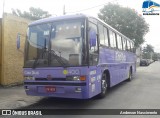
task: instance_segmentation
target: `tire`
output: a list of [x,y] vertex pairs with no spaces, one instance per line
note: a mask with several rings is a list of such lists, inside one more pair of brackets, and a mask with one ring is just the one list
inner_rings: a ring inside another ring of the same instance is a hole
[[107,77],[105,73],[103,73],[101,81],[101,92],[98,96],[98,98],[104,98],[106,95],[108,86]]
[[133,79],[132,72],[131,68],[130,67],[129,76],[127,80],[130,81]]

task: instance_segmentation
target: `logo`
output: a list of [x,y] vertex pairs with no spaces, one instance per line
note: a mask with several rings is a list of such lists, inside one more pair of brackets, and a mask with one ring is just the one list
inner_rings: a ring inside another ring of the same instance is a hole
[[24,71],[24,74],[27,75],[39,75],[39,71]]
[[91,72],[90,70],[90,75],[92,75],[96,74],[96,70],[92,70]]
[[70,69],[68,73],[71,75],[79,75],[80,73],[79,69],[73,69],[75,70],[71,69]]
[[2,114],[0,114],[1,115],[35,115],[33,116],[38,115],[42,115],[41,111],[33,110],[2,110]]
[[2,115],[11,115],[11,110],[2,110]]
[[63,70],[63,74],[65,75],[69,73],[68,72],[67,70]]
[[116,52],[115,55],[115,60],[119,62],[125,62],[126,61],[126,57],[125,54],[124,54],[120,52]]
[[159,15],[160,11],[160,4],[159,4],[155,2],[150,0],[145,0],[147,1],[144,1],[142,5],[142,9],[143,15]]

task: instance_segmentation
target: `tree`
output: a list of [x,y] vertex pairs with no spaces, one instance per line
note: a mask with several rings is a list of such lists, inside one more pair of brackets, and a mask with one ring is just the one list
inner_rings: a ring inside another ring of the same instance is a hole
[[121,7],[120,5],[116,4],[108,3],[110,4],[105,5],[100,11],[100,13],[98,13],[98,17],[105,22],[110,25],[129,38],[133,40],[134,38],[135,40],[135,46],[137,47],[141,45],[145,40],[144,38],[145,34],[149,31],[149,25],[147,24],[142,16],[139,16],[137,12],[129,8]]
[[148,44],[147,43],[146,47],[143,48],[143,52],[149,53],[154,52],[154,47],[152,45]]
[[51,16],[51,14],[50,14],[46,11],[41,10],[43,9],[31,7],[29,8],[29,12],[26,11],[22,12],[18,9],[14,10],[16,9],[12,9],[12,14],[18,16],[26,18],[32,20],[36,20],[44,18]]
[[156,61],[160,58],[159,57],[158,53],[154,53],[153,56],[153,60]]
[[152,58],[154,54],[154,47],[152,45],[148,44],[143,48],[143,58],[148,59],[152,59]]

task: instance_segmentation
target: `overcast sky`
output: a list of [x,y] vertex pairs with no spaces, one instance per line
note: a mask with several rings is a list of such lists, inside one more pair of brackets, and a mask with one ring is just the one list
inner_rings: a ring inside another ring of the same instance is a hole
[[[38,8],[38,7],[49,12],[50,14],[54,15],[58,15],[58,16],[63,14],[63,7],[65,4],[66,11],[68,14],[72,12],[73,13],[77,12],[75,11],[79,11],[82,13],[88,14],[93,16],[97,16],[97,14],[99,11],[99,9],[103,7],[103,4],[105,4],[109,2],[116,3],[117,3],[125,7],[128,7],[134,9],[140,14],[142,14],[142,4],[144,0],[137,0],[139,1],[133,0],[0,0],[0,17],[2,17],[3,7],[3,1],[5,1],[4,7],[4,11],[7,12],[11,12],[11,9],[19,9],[22,11],[28,11],[29,7],[34,6],[32,7]],[[150,25],[150,29],[149,33],[145,36],[146,42],[145,44],[150,44],[154,46],[154,50],[157,52],[160,52],[160,37],[159,33],[160,27],[160,15],[150,16],[152,15],[146,16],[141,15],[146,19],[146,22]],[[160,4],[160,0],[153,0],[156,2]],[[93,8],[95,6],[100,6],[98,7]],[[89,10],[80,11],[86,9],[87,9]],[[89,9],[87,8],[91,8],[93,9]],[[159,12],[160,14],[160,11],[158,11]]]

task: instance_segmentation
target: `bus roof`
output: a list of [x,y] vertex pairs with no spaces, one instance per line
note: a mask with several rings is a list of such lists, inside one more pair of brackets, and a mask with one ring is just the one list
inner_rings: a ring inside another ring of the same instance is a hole
[[76,15],[66,15],[54,17],[50,17],[38,20],[33,22],[28,25],[30,26],[40,24],[48,22],[58,21],[59,20],[70,19],[83,18],[88,17],[86,15],[82,14],[78,14]]

